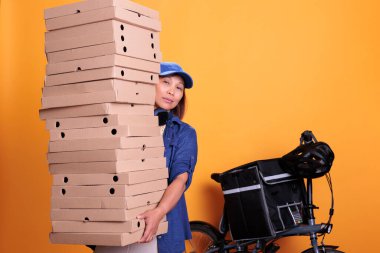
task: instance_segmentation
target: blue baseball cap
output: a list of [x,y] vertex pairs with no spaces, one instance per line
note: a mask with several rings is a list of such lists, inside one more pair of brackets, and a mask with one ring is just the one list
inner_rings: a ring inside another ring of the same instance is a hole
[[161,77],[165,76],[174,75],[178,75],[183,78],[184,82],[184,87],[190,89],[193,85],[193,81],[190,75],[185,72],[180,65],[177,64],[172,62],[161,62],[160,67],[160,75]]

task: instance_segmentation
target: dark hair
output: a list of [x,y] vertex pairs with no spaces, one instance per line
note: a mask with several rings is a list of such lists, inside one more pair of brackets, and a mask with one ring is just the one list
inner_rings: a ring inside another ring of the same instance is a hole
[[174,114],[175,115],[182,120],[184,116],[186,107],[186,101],[185,88],[183,91],[183,96],[179,103],[178,104],[173,110],[172,108],[172,111]]

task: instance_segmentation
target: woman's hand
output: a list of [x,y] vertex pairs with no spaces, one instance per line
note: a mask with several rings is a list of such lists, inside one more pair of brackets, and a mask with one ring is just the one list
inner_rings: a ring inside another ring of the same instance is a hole
[[159,204],[156,208],[147,211],[137,216],[138,219],[145,219],[145,230],[143,235],[139,242],[150,242],[156,234],[158,229],[158,225],[163,218],[177,203],[181,196],[185,190],[186,186],[185,186],[188,179],[188,173],[184,173],[177,176],[173,181],[166,189],[162,198]]
[[145,221],[145,230],[143,235],[139,242],[144,243],[152,241],[157,232],[159,224],[164,217],[165,216],[165,212],[160,207],[156,207],[156,208],[147,211],[137,216],[138,219],[144,219]]

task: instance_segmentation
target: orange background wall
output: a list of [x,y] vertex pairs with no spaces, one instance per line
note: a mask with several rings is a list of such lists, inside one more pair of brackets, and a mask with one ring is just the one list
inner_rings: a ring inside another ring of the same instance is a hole
[[[250,0],[232,1],[202,0],[183,1],[155,0],[138,0],[137,2],[160,11],[163,28],[161,35],[161,49],[165,60],[178,61],[191,73],[195,81],[194,89],[188,91],[189,105],[185,120],[197,129],[199,141],[199,159],[193,183],[187,195],[190,218],[205,220],[217,225],[223,201],[220,189],[208,176],[213,172],[221,172],[250,161],[281,156],[296,147],[301,131],[311,129],[320,140],[328,142],[335,152],[336,158],[332,171],[336,204],[333,233],[327,237],[326,242],[340,245],[345,252],[374,252],[372,244],[376,244],[379,224],[379,146],[380,137],[379,104],[380,62],[379,15],[380,1],[329,0],[323,1],[254,1]],[[45,65],[43,8],[75,2],[71,0],[1,0],[0,23],[1,49],[0,132],[0,204],[0,252],[90,252],[82,246],[52,245],[48,243],[49,221],[49,195],[51,181],[45,156],[48,142],[48,134],[38,116]],[[316,216],[325,220],[329,205],[329,193],[325,179],[319,179],[315,186],[315,201],[321,207]],[[296,252],[309,246],[307,238],[281,239],[282,252]]]

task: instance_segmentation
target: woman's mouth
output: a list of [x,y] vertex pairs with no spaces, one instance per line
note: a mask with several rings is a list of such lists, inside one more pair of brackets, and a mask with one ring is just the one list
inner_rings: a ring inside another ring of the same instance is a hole
[[172,100],[167,98],[163,98],[163,100],[167,103],[171,103],[174,101]]

